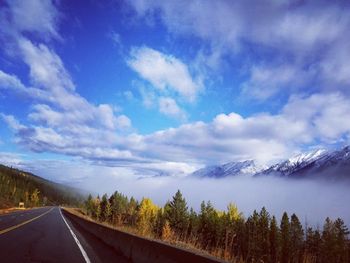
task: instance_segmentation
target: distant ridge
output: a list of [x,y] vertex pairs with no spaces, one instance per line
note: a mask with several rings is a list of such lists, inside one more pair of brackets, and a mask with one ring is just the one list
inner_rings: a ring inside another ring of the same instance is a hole
[[260,167],[256,166],[254,161],[252,160],[246,160],[248,161],[236,162],[232,162],[221,165],[211,166],[200,169],[192,173],[192,176],[199,177],[224,178],[223,177],[239,175],[253,175],[261,171],[263,169]]
[[350,179],[350,146],[347,146],[340,150],[328,151],[324,149],[317,149],[317,150],[300,154],[266,168],[259,167],[251,160],[239,162],[231,162],[223,165],[211,166],[197,170],[190,175],[191,176],[202,178],[222,178],[232,176],[246,175],[247,176],[273,176],[293,178],[304,178],[336,180]]

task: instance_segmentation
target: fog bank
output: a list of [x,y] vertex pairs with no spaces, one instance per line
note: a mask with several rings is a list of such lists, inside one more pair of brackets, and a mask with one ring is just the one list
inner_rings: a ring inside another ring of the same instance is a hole
[[270,213],[276,215],[279,219],[283,212],[296,213],[303,224],[307,221],[309,224],[322,226],[325,218],[328,216],[332,218],[341,217],[350,226],[350,212],[349,207],[350,197],[349,184],[320,182],[308,180],[295,180],[271,177],[258,178],[244,177],[237,177],[221,179],[211,179],[160,177],[146,178],[137,180],[119,179],[107,184],[101,182],[98,188],[103,187],[104,191],[110,194],[116,190],[139,199],[143,197],[150,197],[157,205],[162,205],[173,196],[177,189],[181,190],[188,203],[189,206],[199,211],[201,200],[210,200],[217,209],[225,210],[229,202],[234,202],[245,216],[250,215],[254,209],[260,210],[264,205]]

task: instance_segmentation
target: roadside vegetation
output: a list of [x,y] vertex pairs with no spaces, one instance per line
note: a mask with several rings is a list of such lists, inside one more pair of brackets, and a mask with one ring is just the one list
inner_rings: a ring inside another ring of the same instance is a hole
[[109,196],[105,194],[102,198],[89,196],[85,203],[84,208],[86,214],[93,219],[142,236],[162,240],[180,246],[199,250],[230,262],[305,263],[331,263],[350,262],[350,249],[349,232],[347,227],[342,219],[331,220],[327,217],[322,228],[316,228],[309,226],[303,227],[297,215],[284,213],[281,219],[274,218],[264,207],[259,212],[255,211],[246,219],[233,203],[229,204],[226,211],[220,211],[214,208],[210,202],[202,202],[199,213],[190,208],[189,210],[185,199],[179,190],[163,208],[154,204],[150,198],[143,198],[140,202],[117,192]]
[[33,207],[49,205],[56,205],[63,204],[76,206],[82,203],[83,199],[84,199],[82,195],[67,187],[59,184],[57,184],[34,175],[17,169],[1,165],[0,166],[0,209],[6,208],[17,207],[21,201],[23,202],[25,207]]

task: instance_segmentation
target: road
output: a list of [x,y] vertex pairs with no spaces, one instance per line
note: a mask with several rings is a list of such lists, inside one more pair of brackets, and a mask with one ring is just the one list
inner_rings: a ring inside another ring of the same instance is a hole
[[116,251],[106,245],[100,240],[86,232],[63,216],[59,207],[46,207],[28,210],[18,211],[4,215],[0,215],[0,262],[4,263],[19,262],[69,262],[74,263],[99,262],[128,262],[126,259],[116,253]]

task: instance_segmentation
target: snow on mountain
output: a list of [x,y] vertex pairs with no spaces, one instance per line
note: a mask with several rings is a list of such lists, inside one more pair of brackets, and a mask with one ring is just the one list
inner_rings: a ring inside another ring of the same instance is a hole
[[248,161],[236,162],[232,162],[221,165],[211,166],[200,169],[192,173],[191,175],[197,177],[202,177],[221,178],[229,176],[244,175],[253,175],[263,170],[265,168],[257,166],[253,160],[246,160]]
[[297,155],[287,160],[280,163],[278,163],[263,171],[261,172],[264,174],[276,174],[284,176],[288,176],[296,171],[297,171],[308,165],[323,156],[327,155],[327,151],[323,149],[319,149],[314,151]]
[[334,180],[341,179],[350,179],[350,147],[348,146],[341,150],[330,152],[321,156],[311,163],[305,166],[291,176],[308,177],[314,176],[320,177],[324,177],[328,179]]
[[325,178],[333,180],[340,179],[350,179],[350,147],[348,146],[341,150],[333,151],[327,151],[322,149],[307,153],[298,155],[280,163],[276,164],[261,172],[256,174],[257,176],[266,175],[271,175],[288,177],[295,178]]
[[191,176],[199,177],[222,178],[230,176],[244,175],[253,176],[277,176],[295,178],[324,178],[332,180],[345,179],[350,179],[350,145],[340,150],[330,151],[322,149],[300,154],[281,162],[268,167],[261,167],[256,165],[253,160],[237,162],[232,162],[221,165],[210,166],[198,170],[192,173]]

